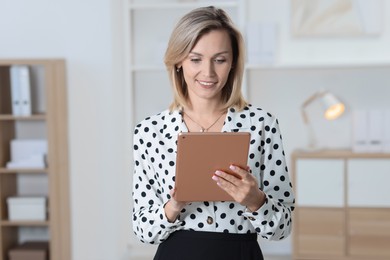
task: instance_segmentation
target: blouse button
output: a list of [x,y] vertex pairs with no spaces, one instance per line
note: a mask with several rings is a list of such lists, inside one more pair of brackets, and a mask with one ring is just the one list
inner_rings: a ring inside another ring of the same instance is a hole
[[251,216],[247,218],[249,218],[249,220],[254,221],[255,219],[255,218]]
[[207,219],[207,223],[210,225],[213,224],[213,218],[209,216]]

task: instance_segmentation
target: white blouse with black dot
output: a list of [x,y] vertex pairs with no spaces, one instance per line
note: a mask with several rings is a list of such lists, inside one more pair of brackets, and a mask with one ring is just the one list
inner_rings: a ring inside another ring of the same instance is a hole
[[142,242],[154,244],[158,244],[167,239],[172,232],[179,230],[190,230],[214,232],[241,233],[257,233],[264,238],[275,240],[283,239],[290,234],[292,226],[292,212],[294,208],[294,198],[286,164],[278,121],[274,116],[260,109],[249,105],[240,111],[230,108],[226,116],[222,132],[251,132],[251,138],[248,162],[253,175],[258,179],[259,187],[266,195],[266,202],[257,212],[250,212],[245,210],[245,206],[235,202],[194,202],[187,205],[181,212],[177,220],[173,223],[169,223],[164,213],[164,206],[170,198],[169,192],[175,185],[176,142],[179,133],[188,131],[183,119],[181,111],[177,110],[171,112],[167,110],[145,119],[135,127],[133,144],[134,156],[133,194],[133,229],[136,235]]

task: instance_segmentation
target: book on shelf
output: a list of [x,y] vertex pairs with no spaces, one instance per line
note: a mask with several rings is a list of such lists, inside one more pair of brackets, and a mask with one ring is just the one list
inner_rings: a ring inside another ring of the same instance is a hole
[[12,107],[12,114],[16,116],[29,116],[32,114],[31,103],[31,86],[30,71],[29,66],[25,65],[12,65],[10,68],[10,76]]

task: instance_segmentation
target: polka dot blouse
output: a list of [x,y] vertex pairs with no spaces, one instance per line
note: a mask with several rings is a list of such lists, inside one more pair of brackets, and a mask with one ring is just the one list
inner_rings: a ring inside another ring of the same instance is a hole
[[214,232],[239,233],[257,233],[264,238],[275,240],[283,239],[290,234],[292,226],[291,214],[294,207],[294,198],[286,164],[278,122],[275,117],[259,108],[248,105],[243,111],[235,111],[232,107],[228,110],[222,130],[224,132],[251,132],[251,138],[248,162],[253,175],[258,179],[259,187],[266,195],[266,202],[257,212],[249,212],[245,207],[235,202],[194,202],[187,205],[181,212],[177,220],[173,223],[168,222],[164,212],[164,206],[170,199],[169,191],[175,186],[176,143],[179,132],[189,132],[183,120],[181,111],[176,110],[171,113],[167,110],[145,119],[135,127],[134,140],[133,211],[132,217],[134,233],[142,242],[154,244],[158,244],[167,239],[172,232],[179,230],[190,230]]

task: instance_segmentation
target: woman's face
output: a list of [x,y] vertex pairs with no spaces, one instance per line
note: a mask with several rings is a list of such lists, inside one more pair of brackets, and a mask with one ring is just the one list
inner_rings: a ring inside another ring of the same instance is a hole
[[202,36],[186,58],[181,64],[183,71],[184,78],[187,84],[189,97],[191,102],[195,102],[200,99],[206,100],[221,101],[221,91],[225,85],[232,65],[233,56],[231,43],[229,35],[225,30],[214,30]]

